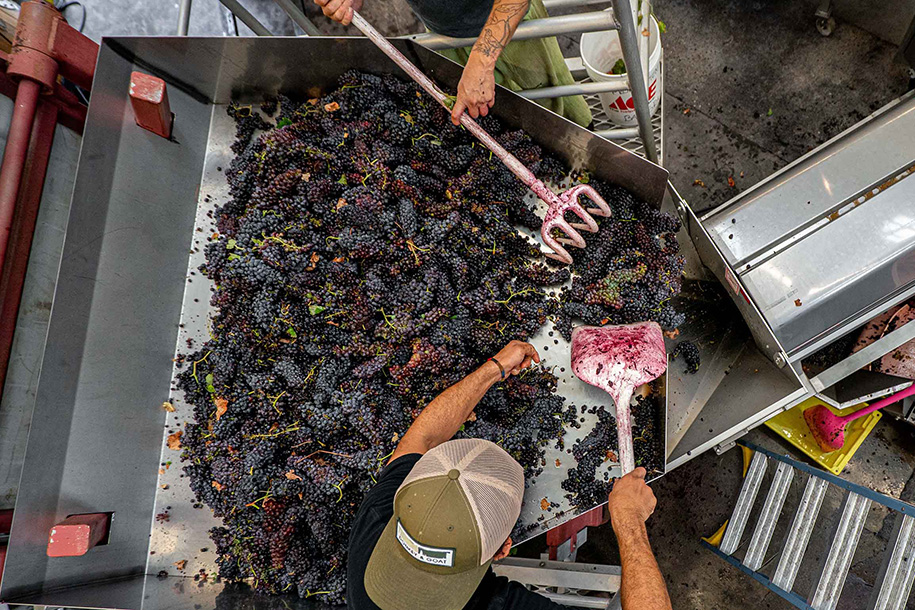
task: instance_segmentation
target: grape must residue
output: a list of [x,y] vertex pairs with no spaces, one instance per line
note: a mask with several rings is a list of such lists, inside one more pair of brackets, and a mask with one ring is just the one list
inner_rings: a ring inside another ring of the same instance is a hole
[[[271,123],[250,107],[229,105],[237,126],[236,157],[226,171],[231,197],[216,210],[217,233],[206,247],[202,270],[213,284],[211,338],[197,352],[181,355],[177,382],[195,413],[180,442],[191,489],[224,523],[211,531],[223,579],[248,579],[257,590],[270,593],[295,592],[334,603],[344,599],[347,538],[356,509],[412,420],[437,393],[461,379],[512,339],[528,339],[552,317],[566,335],[575,319],[593,323],[654,319],[670,330],[681,321],[668,302],[679,290],[681,264],[673,234],[679,223],[617,188],[592,180],[615,212],[588,241],[589,249],[573,252],[578,277],[570,290],[559,290],[570,270],[550,265],[515,229],[539,230],[540,221],[524,198],[526,188],[415,86],[396,79],[349,72],[329,96],[302,102],[281,97],[264,105]],[[546,369],[534,369],[490,389],[459,434],[496,441],[522,464],[529,478],[543,470],[543,449],[552,442],[561,446],[564,428],[576,415],[556,391],[556,378]],[[520,131],[505,131],[493,116],[480,121],[503,145],[545,180],[559,181],[569,171]],[[566,485],[574,505],[585,506],[595,491]]]

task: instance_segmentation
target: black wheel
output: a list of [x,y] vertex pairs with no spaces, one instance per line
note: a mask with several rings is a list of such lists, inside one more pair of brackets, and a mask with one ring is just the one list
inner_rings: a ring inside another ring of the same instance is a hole
[[831,35],[834,31],[836,26],[836,22],[833,17],[825,18],[819,17],[816,21],[816,27],[818,31],[822,36],[827,37]]

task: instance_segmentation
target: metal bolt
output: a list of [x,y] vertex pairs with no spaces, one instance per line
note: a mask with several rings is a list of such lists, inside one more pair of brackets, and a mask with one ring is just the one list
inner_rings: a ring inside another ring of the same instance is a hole
[[782,353],[780,352],[779,352],[774,355],[774,362],[779,368],[783,367],[786,363],[786,361]]

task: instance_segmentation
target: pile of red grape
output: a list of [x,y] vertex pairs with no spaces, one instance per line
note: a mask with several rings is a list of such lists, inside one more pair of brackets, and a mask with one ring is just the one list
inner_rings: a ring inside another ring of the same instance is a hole
[[[563,292],[570,270],[552,266],[515,228],[539,231],[540,221],[524,197],[526,188],[464,130],[453,126],[446,111],[412,85],[393,77],[350,72],[341,77],[338,89],[323,98],[299,102],[281,96],[257,109],[233,104],[228,108],[237,125],[236,157],[226,171],[231,197],[215,211],[218,233],[206,246],[203,271],[213,284],[211,338],[195,353],[182,355],[178,384],[195,411],[182,439],[184,468],[194,492],[224,523],[212,531],[223,579],[249,579],[257,590],[270,593],[292,592],[334,603],[343,601],[349,528],[359,503],[410,423],[437,393],[461,379],[512,339],[527,340],[551,319],[567,330],[572,322],[629,321],[650,317],[671,328],[679,323],[667,300],[679,290],[681,262],[672,236],[678,222],[633,199],[625,190],[592,181],[616,213],[588,243],[596,247],[574,254],[580,277]],[[522,464],[529,478],[542,471],[544,446],[561,442],[564,428],[576,415],[556,392],[556,377],[539,367],[499,384],[487,393],[459,434],[496,441]],[[489,116],[481,122],[508,149],[544,179],[560,180],[567,170],[520,131],[507,131]]]

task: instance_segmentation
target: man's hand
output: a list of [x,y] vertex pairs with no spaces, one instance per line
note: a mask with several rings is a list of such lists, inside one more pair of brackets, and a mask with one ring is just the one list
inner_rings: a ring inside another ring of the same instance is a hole
[[494,64],[486,60],[481,60],[478,55],[472,53],[463,71],[457,90],[457,96],[452,111],[452,122],[459,126],[461,114],[466,110],[472,118],[476,118],[487,115],[489,110],[495,102],[495,89]]
[[350,24],[354,11],[360,10],[362,6],[363,0],[314,0],[315,4],[322,7],[322,11],[324,15],[344,25]]
[[608,506],[614,530],[619,526],[628,527],[640,525],[646,521],[654,511],[657,501],[652,490],[645,481],[646,472],[645,468],[639,467],[616,481],[608,498]]
[[[440,394],[423,410],[400,440],[391,457],[389,463],[408,453],[418,453],[422,454],[446,441],[450,440],[469,417],[483,396],[501,377],[497,363],[486,361],[475,371]],[[530,365],[531,361],[539,362],[540,358],[532,345],[519,341],[512,341],[494,357],[499,361],[506,374],[516,374]]]
[[529,343],[513,340],[495,355],[494,359],[498,361],[504,369],[506,375],[517,375],[524,369],[531,365],[531,362],[539,363],[540,359],[539,355],[534,347]]

